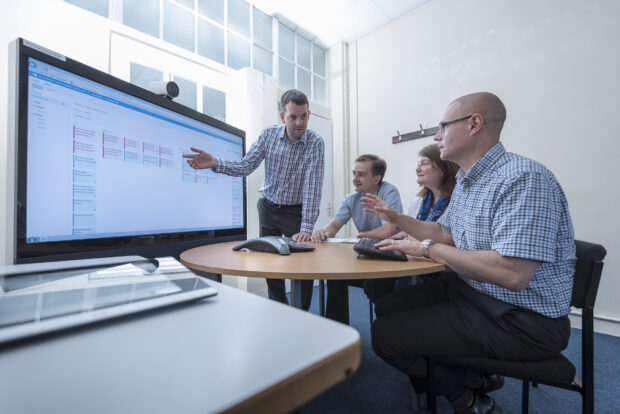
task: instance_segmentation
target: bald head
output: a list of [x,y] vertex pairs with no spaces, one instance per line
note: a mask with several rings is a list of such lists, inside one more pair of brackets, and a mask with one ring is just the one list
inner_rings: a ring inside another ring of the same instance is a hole
[[506,117],[506,109],[502,101],[494,94],[487,92],[478,92],[463,96],[450,103],[449,107],[456,109],[465,116],[474,113],[480,113],[485,121],[485,126],[489,135],[499,138],[499,135],[503,127]]
[[443,116],[439,130],[434,139],[438,144],[441,155],[441,159],[454,162],[460,166],[464,171],[468,171],[487,151],[500,141],[500,135],[506,116],[506,111],[504,105],[496,95],[486,92],[478,92],[461,97],[450,103]]

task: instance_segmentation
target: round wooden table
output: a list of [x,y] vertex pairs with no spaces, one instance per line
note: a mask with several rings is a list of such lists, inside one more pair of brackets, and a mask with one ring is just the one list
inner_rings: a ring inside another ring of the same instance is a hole
[[181,262],[189,268],[196,270],[219,274],[253,277],[281,279],[291,279],[291,304],[297,307],[301,306],[301,280],[324,279],[360,279],[383,278],[427,274],[445,270],[445,266],[425,259],[409,257],[408,262],[357,256],[351,243],[307,243],[314,245],[316,249],[311,252],[300,252],[285,256],[279,254],[242,250],[237,252],[231,249],[240,242],[228,242],[219,244],[212,244],[187,250],[180,255]]

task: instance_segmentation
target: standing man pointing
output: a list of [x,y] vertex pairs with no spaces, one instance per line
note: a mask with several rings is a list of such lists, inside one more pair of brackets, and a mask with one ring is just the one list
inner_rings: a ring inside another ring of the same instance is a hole
[[[265,177],[257,205],[259,216],[259,236],[284,235],[298,241],[310,240],[315,222],[318,217],[324,173],[324,141],[315,131],[307,129],[310,114],[308,99],[302,92],[293,89],[285,92],[279,102],[280,117],[284,125],[275,125],[265,129],[242,160],[236,161],[228,161],[216,158],[201,149],[191,148],[197,154],[185,154],[188,164],[195,169],[212,168],[214,172],[235,176],[248,176],[265,160]],[[287,303],[283,279],[266,279],[270,298],[280,302]],[[303,280],[302,285],[302,308],[308,310],[311,303],[313,280]]]

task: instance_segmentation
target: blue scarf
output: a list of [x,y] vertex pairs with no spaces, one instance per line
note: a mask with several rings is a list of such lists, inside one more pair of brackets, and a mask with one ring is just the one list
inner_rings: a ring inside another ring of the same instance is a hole
[[421,207],[418,213],[416,219],[424,221],[437,221],[443,213],[445,209],[448,205],[450,201],[450,197],[440,197],[437,201],[435,205],[432,209],[430,208],[432,199],[432,193],[429,189],[426,193],[423,198]]

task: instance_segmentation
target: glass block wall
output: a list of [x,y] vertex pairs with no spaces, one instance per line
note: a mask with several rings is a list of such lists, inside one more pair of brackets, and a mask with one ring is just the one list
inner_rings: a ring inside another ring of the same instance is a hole
[[[117,10],[115,17],[125,25],[233,69],[250,67],[277,78],[279,87],[284,89],[297,88],[306,93],[312,101],[327,105],[326,50],[312,40],[255,7],[251,1],[239,0],[65,0],[65,2],[111,19],[111,10]],[[191,107],[196,107],[197,88],[202,87],[192,80],[174,78],[177,83],[183,83],[184,88],[194,86],[194,93],[186,92],[176,100]],[[207,98],[203,91],[204,100],[210,99],[210,107],[223,99]],[[217,117],[222,117],[222,110],[216,110]]]

